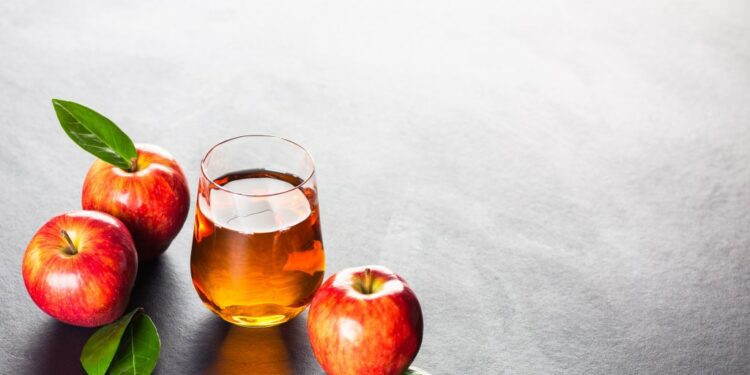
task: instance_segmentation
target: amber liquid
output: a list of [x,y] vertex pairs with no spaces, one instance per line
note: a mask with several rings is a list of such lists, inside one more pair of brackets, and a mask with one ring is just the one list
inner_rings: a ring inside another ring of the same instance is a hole
[[[264,170],[252,170],[232,173],[215,180],[217,184],[230,191],[254,195],[250,196],[237,195],[202,181],[199,190],[191,260],[191,269],[194,286],[205,305],[225,320],[241,326],[264,327],[280,324],[296,316],[306,308],[323,279],[325,261],[319,219],[317,197],[314,187],[293,188],[304,182],[296,176]],[[292,191],[267,197],[256,196],[290,189]]]

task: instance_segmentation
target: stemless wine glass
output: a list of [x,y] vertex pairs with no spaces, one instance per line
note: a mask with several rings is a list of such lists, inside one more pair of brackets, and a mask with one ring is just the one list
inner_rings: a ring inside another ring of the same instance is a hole
[[255,327],[267,327],[277,325],[292,319],[306,308],[323,279],[325,262],[320,225],[314,162],[308,152],[298,144],[283,138],[263,135],[246,135],[226,140],[212,147],[202,159],[191,259],[191,273],[194,286],[201,299],[208,308],[226,321],[240,326]]

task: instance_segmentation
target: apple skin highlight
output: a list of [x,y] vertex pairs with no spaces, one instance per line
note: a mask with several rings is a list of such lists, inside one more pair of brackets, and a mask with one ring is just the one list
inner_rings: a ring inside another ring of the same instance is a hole
[[[308,332],[314,354],[325,371],[330,375],[347,374],[402,374],[415,358],[421,345],[423,329],[423,319],[420,305],[414,292],[402,278],[383,266],[368,266],[346,269],[330,277],[321,287],[312,301],[308,318]],[[370,281],[366,281],[366,269],[370,270]]]
[[127,305],[137,272],[138,262],[134,243],[125,225],[119,220],[107,214],[91,211],[77,211],[54,217],[40,228],[27,246],[22,265],[22,272],[25,285],[32,299],[42,311],[61,321],[76,326],[93,327],[111,323],[122,315]]
[[90,168],[84,181],[82,195],[82,209],[105,212],[120,219],[127,227],[133,237],[140,261],[148,261],[156,258],[167,249],[182,227],[187,217],[190,203],[188,183],[182,170],[174,158],[162,148],[147,144],[136,144],[138,154],[135,172],[129,172],[97,159]]

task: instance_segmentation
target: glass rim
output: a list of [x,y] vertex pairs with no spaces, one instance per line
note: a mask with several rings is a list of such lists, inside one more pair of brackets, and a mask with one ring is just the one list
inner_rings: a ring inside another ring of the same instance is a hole
[[[226,139],[212,146],[203,156],[200,163],[201,177],[217,188],[232,194],[250,197],[269,197],[284,194],[298,189],[307,183],[315,174],[316,169],[314,159],[307,149],[293,141],[283,137],[267,134],[245,134]],[[206,171],[206,159],[220,146],[229,142],[237,140],[243,138],[270,138],[287,142],[303,151],[310,162],[312,167],[309,175],[293,187],[283,191],[267,194],[251,194],[239,192],[226,188],[215,182],[215,180],[209,177]]]

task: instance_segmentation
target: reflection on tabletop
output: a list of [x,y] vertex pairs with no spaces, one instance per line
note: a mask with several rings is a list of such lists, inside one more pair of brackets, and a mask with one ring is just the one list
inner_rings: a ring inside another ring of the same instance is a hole
[[208,367],[208,374],[237,374],[242,373],[265,374],[293,374],[290,357],[280,327],[275,327],[260,329],[246,328],[231,326],[219,347],[213,362]]
[[276,327],[264,328],[247,328],[232,325],[211,314],[201,325],[201,329],[195,333],[192,351],[183,366],[203,374],[273,374],[322,373],[312,353],[306,329],[308,314],[304,313],[290,321]]

